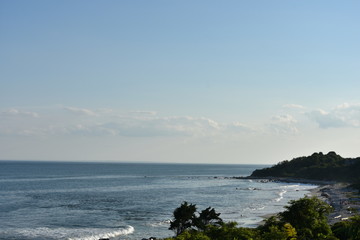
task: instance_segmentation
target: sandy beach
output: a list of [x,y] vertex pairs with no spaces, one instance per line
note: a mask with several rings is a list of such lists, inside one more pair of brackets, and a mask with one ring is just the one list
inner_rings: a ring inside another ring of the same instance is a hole
[[313,189],[311,192],[311,196],[316,196],[326,202],[332,206],[334,210],[329,216],[329,223],[333,224],[336,222],[347,220],[348,218],[360,213],[360,196],[356,189],[350,188],[348,183],[334,183],[332,184],[327,184],[321,185],[317,188]]
[[[331,181],[310,180],[306,179],[279,178],[267,178],[267,180],[272,181],[276,181],[296,183],[302,183],[318,185],[319,187],[315,188],[310,191],[309,196],[315,196],[324,201],[333,207],[333,212],[330,213],[328,218],[329,224],[333,224],[340,221],[345,221],[349,218],[357,214],[360,214],[360,196],[359,192],[355,189],[351,188],[349,183],[338,183]],[[276,213],[261,216],[264,218],[263,224],[265,220],[272,216],[276,216],[278,214]]]

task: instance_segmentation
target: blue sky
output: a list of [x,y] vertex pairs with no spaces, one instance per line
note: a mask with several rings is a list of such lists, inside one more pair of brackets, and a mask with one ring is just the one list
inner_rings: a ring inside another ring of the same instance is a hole
[[251,163],[272,163],[320,151],[335,151],[347,158],[360,156],[360,46],[359,15],[360,5],[358,1],[118,1],[13,1],[0,1],[0,159],[169,162]]

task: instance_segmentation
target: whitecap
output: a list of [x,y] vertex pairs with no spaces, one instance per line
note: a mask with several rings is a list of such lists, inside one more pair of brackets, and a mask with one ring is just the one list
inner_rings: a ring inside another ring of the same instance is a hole
[[277,202],[278,202],[282,200],[283,199],[283,195],[287,192],[286,190],[282,190],[279,194],[278,192],[279,197],[275,199],[273,200]]
[[171,221],[170,219],[162,221],[161,221],[149,223],[147,223],[148,226],[155,227],[167,226],[168,225],[172,222]]
[[80,237],[76,237],[66,238],[69,240],[97,240],[103,238],[112,238],[120,236],[127,235],[133,233],[135,229],[131,226],[126,227],[128,228],[113,231],[107,232],[103,232],[97,231],[94,233],[87,235],[85,235]]
[[124,228],[115,229],[111,228],[103,228],[99,229],[93,228],[50,228],[46,227],[30,228],[9,228],[4,231],[0,231],[0,235],[7,235],[16,236],[17,238],[43,239],[56,239],[79,240],[97,240],[103,238],[112,238],[125,235],[132,234],[135,230],[132,226],[128,226]]

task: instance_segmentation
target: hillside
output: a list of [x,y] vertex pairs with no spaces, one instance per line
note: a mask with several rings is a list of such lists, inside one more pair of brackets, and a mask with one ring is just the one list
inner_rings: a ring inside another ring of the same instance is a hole
[[287,160],[281,162],[269,168],[255,170],[251,175],[251,177],[271,177],[294,178],[308,179],[317,180],[340,181],[354,183],[360,182],[360,157],[356,158],[344,158],[334,152],[330,152],[326,154],[319,152],[306,157],[301,157],[295,158],[289,161]]

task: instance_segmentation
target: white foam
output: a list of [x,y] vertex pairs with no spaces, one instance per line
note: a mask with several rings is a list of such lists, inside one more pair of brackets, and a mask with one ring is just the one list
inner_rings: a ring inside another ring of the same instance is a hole
[[131,226],[128,227],[128,228],[110,232],[98,233],[94,233],[90,235],[78,237],[70,238],[67,239],[69,240],[97,240],[103,238],[111,238],[123,235],[127,235],[132,233],[134,232],[134,228]]
[[117,237],[123,235],[127,235],[132,233],[136,230],[131,226],[127,226],[126,228],[121,228],[115,230],[111,228],[104,228],[100,229],[88,228],[46,228],[48,227],[30,228],[8,229],[4,231],[0,231],[0,234],[6,234],[15,235],[20,238],[23,237],[35,239],[56,239],[79,240],[97,240],[101,238],[110,238]]
[[282,186],[285,188],[297,188],[301,185],[295,184],[294,185],[290,185]]
[[282,200],[283,199],[283,195],[287,192],[286,190],[282,190],[278,195],[280,196],[274,200],[274,201],[278,202]]
[[159,222],[147,223],[148,226],[155,227],[168,226],[171,222],[171,221],[169,218],[168,220],[160,221]]

